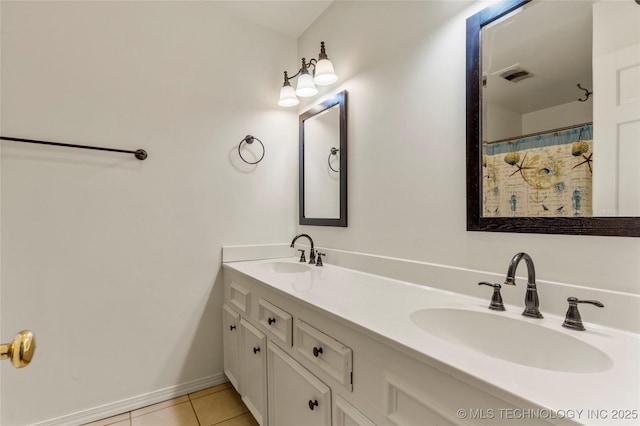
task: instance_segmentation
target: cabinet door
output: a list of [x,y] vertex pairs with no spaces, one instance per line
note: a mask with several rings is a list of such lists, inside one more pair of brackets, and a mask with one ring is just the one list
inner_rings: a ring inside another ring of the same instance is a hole
[[243,401],[258,423],[262,426],[266,426],[267,422],[266,412],[267,406],[266,344],[266,340],[265,335],[245,320],[240,319],[242,342],[242,356],[244,364],[243,382],[241,395]]
[[268,372],[269,412],[269,424],[280,426],[331,426],[331,393],[329,388],[301,365],[273,343],[269,341],[267,363]]
[[344,399],[336,395],[334,408],[335,412],[335,417],[334,426],[377,426],[373,423],[358,410],[350,404]]
[[239,369],[240,365],[239,330],[240,316],[228,306],[224,304],[223,309],[223,339],[224,361],[224,372],[231,383],[238,392],[241,392],[240,385],[240,373]]

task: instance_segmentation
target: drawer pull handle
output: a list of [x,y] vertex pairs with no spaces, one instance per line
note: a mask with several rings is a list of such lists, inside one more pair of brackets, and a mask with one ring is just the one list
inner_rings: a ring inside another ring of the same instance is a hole
[[260,352],[260,347],[254,347],[253,350],[254,354],[258,354],[256,353]]
[[311,410],[313,411],[315,407],[319,406],[318,405],[318,401],[316,400],[309,400],[308,404],[310,409]]
[[319,357],[319,355],[323,353],[323,351],[322,347],[314,347],[313,350],[313,354],[315,357]]
[[232,331],[236,329],[236,325],[230,325],[230,331]]
[[268,324],[271,325],[276,322],[276,318],[268,318]]

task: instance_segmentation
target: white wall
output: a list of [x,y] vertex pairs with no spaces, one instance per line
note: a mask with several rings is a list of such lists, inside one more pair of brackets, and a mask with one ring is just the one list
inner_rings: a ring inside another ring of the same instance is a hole
[[593,96],[585,102],[576,101],[551,107],[522,115],[522,134],[527,134],[579,124],[585,123],[593,121]]
[[[149,159],[141,162],[126,155],[2,142],[2,338],[26,327],[37,333],[38,347],[32,366],[19,371],[2,364],[2,426],[30,424],[200,380],[222,380],[220,251],[223,244],[272,243],[293,237],[297,214],[297,112],[276,107],[282,69],[297,64],[295,40],[235,19],[211,2],[2,2],[2,135],[149,151]],[[256,167],[238,165],[236,146],[247,133],[259,137],[266,146],[265,159]]]
[[[505,273],[510,259],[517,252],[526,251],[534,258],[538,279],[640,294],[640,238],[544,235],[473,232],[466,232],[465,142],[465,19],[488,4],[479,2],[335,2],[299,39],[299,53],[314,52],[320,40],[327,42],[327,51],[340,78],[340,84],[330,89],[332,93],[346,88],[349,92],[348,126],[349,162],[349,228],[299,226],[299,230],[310,233],[318,246],[390,256],[497,273]],[[545,290],[540,287],[540,296],[544,302]]]
[[517,136],[524,134],[522,130],[522,114],[516,111],[504,107],[497,104],[491,104],[487,103],[485,116],[486,118],[483,123],[483,135],[486,134],[483,140],[490,141],[494,141]]
[[587,102],[575,101],[524,114],[508,109],[496,104],[489,104],[485,128],[487,135],[486,140],[491,141],[524,135],[593,121],[593,96]]

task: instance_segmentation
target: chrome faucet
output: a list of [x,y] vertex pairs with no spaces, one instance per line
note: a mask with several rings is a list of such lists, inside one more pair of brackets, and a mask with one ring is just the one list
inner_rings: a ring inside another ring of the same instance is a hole
[[291,243],[290,247],[294,247],[295,242],[301,237],[305,237],[309,240],[311,247],[310,249],[309,264],[315,264],[316,262],[316,257],[314,247],[314,243],[311,237],[307,234],[302,233],[294,237]]
[[539,310],[539,301],[535,279],[535,270],[532,258],[526,253],[522,252],[517,254],[511,259],[504,284],[515,286],[515,272],[520,261],[524,259],[527,266],[528,278],[527,287],[525,297],[525,308],[522,314],[524,316],[536,318],[543,318],[543,316]]

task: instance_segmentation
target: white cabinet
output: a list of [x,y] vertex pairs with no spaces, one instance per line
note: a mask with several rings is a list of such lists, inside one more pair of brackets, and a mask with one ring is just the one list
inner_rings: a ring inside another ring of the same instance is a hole
[[245,320],[244,318],[240,320],[242,344],[241,362],[243,369],[241,391],[242,400],[260,425],[266,426],[267,393],[266,348],[266,339],[265,335]]
[[[511,425],[514,421],[498,418],[503,410],[536,409],[532,404],[462,374],[452,374],[448,368],[405,349],[400,343],[385,338],[372,330],[359,328],[341,318],[316,308],[308,302],[283,293],[265,283],[225,267],[224,348],[225,372],[258,422],[263,426],[290,426],[461,425]],[[575,424],[569,420],[518,419],[518,425],[556,425]],[[459,410],[467,410],[468,418],[459,417]]]
[[224,358],[224,373],[232,384],[239,392],[241,391],[239,378],[240,358],[240,341],[239,337],[240,315],[225,304],[223,307],[223,336]]
[[268,342],[268,370],[269,420],[270,424],[280,426],[331,426],[331,389],[281,349],[271,342]]

